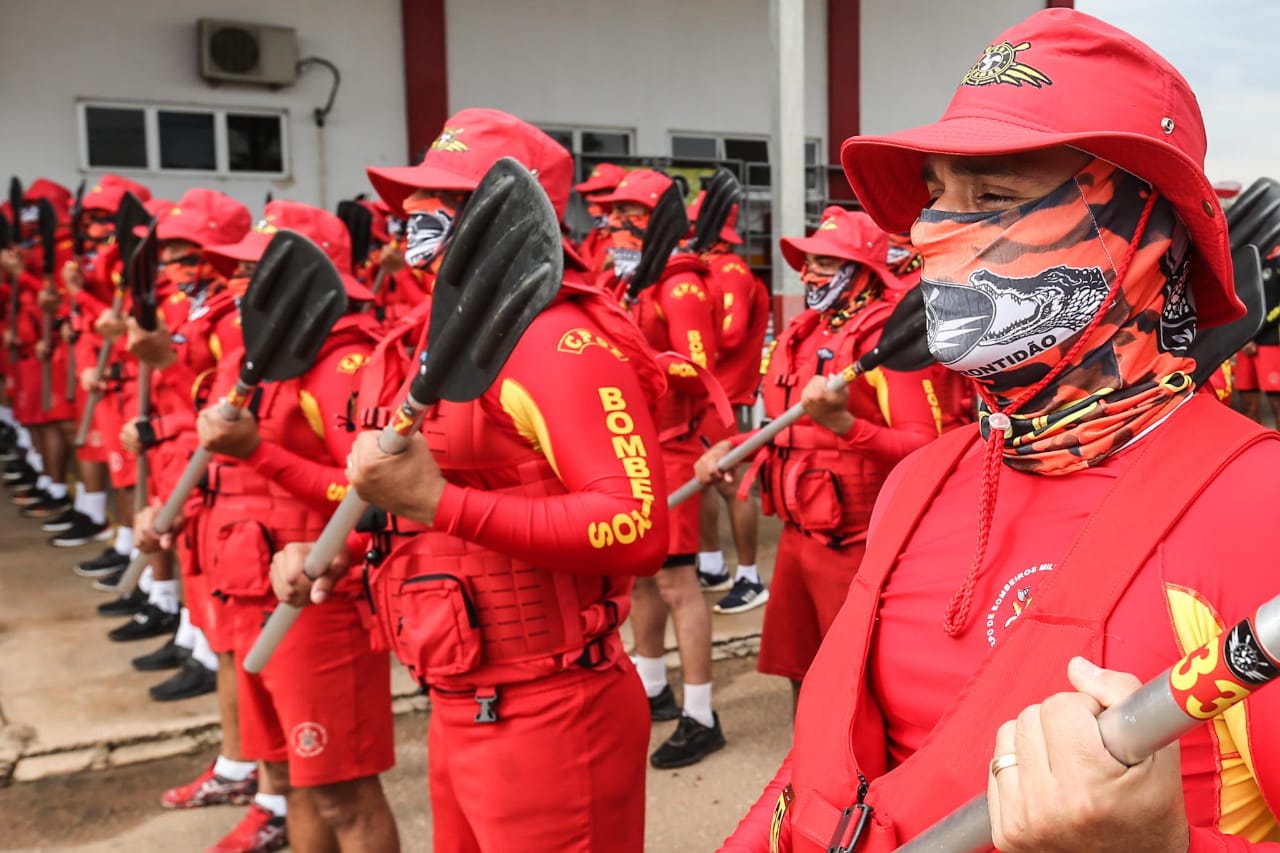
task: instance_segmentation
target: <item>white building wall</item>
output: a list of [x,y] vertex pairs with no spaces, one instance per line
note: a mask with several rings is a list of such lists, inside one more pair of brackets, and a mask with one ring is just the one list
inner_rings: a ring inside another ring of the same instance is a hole
[[985,0],[980,4],[926,0],[862,0],[861,49],[861,132],[865,134],[888,133],[936,120],[942,113],[963,76],[988,44],[1009,26],[1046,7],[1043,0]]
[[327,100],[332,78],[325,70],[313,69],[294,86],[277,91],[231,86],[211,87],[198,76],[195,22],[206,17],[294,27],[298,32],[300,56],[323,56],[338,66],[343,81],[324,131],[327,206],[368,188],[364,165],[404,163],[407,149],[400,0],[274,0],[269,4],[248,0],[131,0],[105,3],[100,0],[17,0],[5,3],[0,30],[0,168],[27,181],[44,175],[72,187],[79,182],[76,99],[94,98],[171,103],[194,106],[287,109],[292,174],[286,179],[126,173],[162,196],[176,198],[185,189],[196,184],[222,190],[259,211],[268,187],[277,197],[319,203],[321,172],[312,111]]
[[[669,155],[671,132],[710,133],[767,137],[770,132],[771,55],[768,0],[543,0],[515,5],[509,0],[447,0],[446,13],[450,112],[474,105],[503,109],[537,124],[634,129],[634,154]],[[806,0],[806,136],[826,139],[826,0]]]

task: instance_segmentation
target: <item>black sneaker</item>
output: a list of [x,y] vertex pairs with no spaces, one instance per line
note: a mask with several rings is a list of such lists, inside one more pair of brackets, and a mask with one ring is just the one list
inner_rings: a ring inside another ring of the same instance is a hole
[[724,747],[726,743],[719,723],[718,714],[713,713],[714,725],[710,727],[705,726],[689,716],[682,714],[675,733],[651,755],[650,762],[653,767],[660,769],[672,769],[691,765],[700,761],[708,755]]
[[718,574],[705,573],[699,570],[698,575],[699,584],[704,592],[719,592],[729,590],[733,585],[733,580],[731,576],[728,572],[722,572]]
[[49,502],[53,500],[52,495],[42,488],[32,487],[33,488],[19,489],[15,490],[12,495],[11,501],[14,505],[25,508],[34,505]]
[[27,502],[19,512],[20,516],[31,519],[46,519],[55,517],[67,511],[71,506],[71,501],[69,497],[55,498],[45,493],[44,499],[34,502]]
[[147,601],[147,595],[136,588],[133,592],[97,606],[97,611],[101,616],[110,617],[132,616],[142,610]]
[[128,565],[130,561],[129,557],[121,554],[113,547],[108,547],[96,558],[78,563],[73,570],[78,575],[82,577],[99,578],[123,571]]
[[37,473],[24,457],[8,462],[0,474],[0,478],[5,484],[12,485],[23,481],[36,479]]
[[150,697],[156,701],[173,701],[195,697],[216,691],[217,682],[216,673],[193,659],[188,659],[182,665],[180,671],[162,683],[149,687]]
[[734,583],[732,590],[713,606],[715,612],[724,614],[739,613],[748,611],[765,604],[769,597],[769,591],[760,583],[751,581],[746,578],[737,578]]
[[108,632],[108,638],[115,642],[127,642],[161,636],[175,632],[179,624],[180,618],[178,613],[167,613],[149,602],[142,605],[130,621]]
[[73,515],[78,516],[70,526],[57,533],[49,539],[49,544],[55,547],[76,547],[96,541],[102,541],[110,539],[114,536],[114,528],[105,523],[98,524],[85,515],[72,510]]
[[648,697],[649,707],[652,722],[663,722],[677,719],[681,714],[681,707],[676,701],[673,693],[668,683],[657,696]]
[[77,520],[81,518],[87,519],[87,516],[85,516],[73,507],[61,514],[45,521],[41,525],[42,531],[51,533],[62,532],[74,526]]
[[111,573],[94,579],[90,585],[94,590],[102,592],[111,593],[117,592],[122,578],[125,573],[126,569],[122,568]]
[[190,656],[190,650],[177,645],[175,641],[175,637],[171,637],[165,644],[158,649],[148,654],[133,659],[131,663],[134,669],[140,671],[159,671],[177,668],[183,666]]

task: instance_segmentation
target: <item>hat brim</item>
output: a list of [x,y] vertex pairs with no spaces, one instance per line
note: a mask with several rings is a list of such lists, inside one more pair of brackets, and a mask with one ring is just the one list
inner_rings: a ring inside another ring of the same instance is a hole
[[[182,240],[200,247],[204,246],[204,236],[193,229],[188,229],[183,222],[174,223],[166,221],[162,221],[156,225],[156,240],[161,241]],[[134,230],[135,236],[145,237],[149,226],[136,226]]]
[[614,189],[621,180],[605,177],[597,176],[591,177],[573,186],[574,190],[583,195]]
[[[245,262],[255,263],[260,261],[274,235],[251,231],[239,243],[215,245],[203,249],[202,253],[206,260],[224,277],[232,277],[240,263]],[[354,301],[372,301],[376,298],[374,293],[347,271],[338,270],[348,298]]]
[[796,271],[802,270],[807,255],[836,257],[856,262],[865,266],[875,272],[885,285],[893,289],[903,289],[909,285],[900,279],[887,267],[885,258],[872,256],[859,251],[837,245],[816,234],[803,238],[780,238],[780,247],[785,260]]
[[740,235],[735,230],[725,226],[720,233],[720,240],[733,245],[740,245],[744,242]]
[[403,201],[419,189],[470,192],[476,188],[478,181],[474,178],[435,166],[420,165],[416,166],[377,168],[369,166],[366,170],[369,180],[380,197],[395,214],[404,216]]
[[622,202],[641,204],[650,209],[654,208],[656,201],[648,197],[647,193],[642,196],[628,191],[624,188],[620,191],[616,190],[595,197],[590,200],[595,203],[614,204]]
[[1193,254],[1189,280],[1195,300],[1198,324],[1207,327],[1224,324],[1244,315],[1245,307],[1236,295],[1226,221],[1211,183],[1197,164],[1180,151],[1141,134],[1118,132],[1058,132],[1005,118],[986,116],[953,116],[937,122],[886,136],[851,137],[841,147],[841,161],[847,178],[864,209],[880,227],[889,232],[908,230],[930,201],[922,175],[925,155],[992,156],[1068,145],[1112,163],[1152,184],[1173,205],[1197,249]]

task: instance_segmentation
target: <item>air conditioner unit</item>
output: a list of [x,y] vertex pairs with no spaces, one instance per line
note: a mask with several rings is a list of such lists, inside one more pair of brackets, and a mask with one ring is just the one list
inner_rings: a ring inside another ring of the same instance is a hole
[[296,31],[292,28],[210,19],[199,19],[198,26],[201,77],[212,83],[232,83],[278,87],[296,83],[299,54]]

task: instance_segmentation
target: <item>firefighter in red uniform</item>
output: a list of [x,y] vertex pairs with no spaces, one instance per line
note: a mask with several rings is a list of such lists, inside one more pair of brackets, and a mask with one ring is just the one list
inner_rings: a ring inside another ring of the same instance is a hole
[[[587,282],[571,254],[561,297],[534,320],[489,391],[472,403],[439,403],[403,455],[382,455],[374,431],[362,433],[351,454],[351,481],[363,497],[387,513],[373,513],[369,579],[379,623],[398,656],[431,691],[432,715],[428,743],[434,848],[442,853],[495,850],[517,843],[531,850],[637,852],[643,849],[645,752],[649,732],[643,694],[616,630],[627,614],[631,575],[657,571],[666,541],[664,486],[654,455],[658,440],[648,408],[664,381],[626,317]],[[369,170],[383,200],[407,215],[407,260],[418,267],[435,262],[462,200],[499,156],[512,156],[532,169],[561,214],[567,202],[572,165],[569,153],[533,126],[493,109],[467,109],[453,116],[417,167]],[[382,424],[404,394],[397,379],[414,369],[396,346],[382,348],[367,374],[386,377],[360,404],[363,421]],[[303,604],[310,586],[300,572],[302,547],[278,557],[273,569],[278,594]],[[325,576],[313,591],[321,599],[332,581]]]
[[626,170],[616,164],[606,162],[595,165],[587,178],[573,187],[581,195],[587,206],[587,210],[592,222],[592,227],[577,247],[577,252],[586,263],[589,270],[595,272],[602,270],[608,255],[610,232],[608,228],[608,205],[598,201],[599,197],[611,192],[627,174]]
[[[736,433],[752,430],[755,404],[759,392],[761,356],[770,321],[770,298],[767,288],[733,248],[743,243],[736,230],[739,206],[733,205],[717,240],[701,255],[709,270],[708,285],[722,304],[722,317],[717,340],[717,357],[713,371],[733,406]],[[698,568],[700,582],[705,590],[728,592],[712,608],[719,613],[744,612],[766,604],[769,595],[760,578],[757,560],[759,507],[751,495],[739,499],[736,486],[718,479],[716,486],[721,499],[728,508],[738,565],[732,577],[724,568],[724,557],[719,542],[719,500],[703,500]],[[696,224],[705,193],[701,193],[689,209],[690,221]]]
[[[358,308],[373,295],[353,278],[344,274],[353,311],[337,323],[311,370],[298,379],[265,384],[246,417],[233,421],[222,418],[216,405],[202,411],[196,421],[201,445],[215,452],[196,538],[203,573],[222,606],[216,620],[229,620],[237,659],[252,645],[271,606],[269,563],[274,549],[316,535],[347,488],[341,469],[354,434],[343,421],[360,370],[371,350],[377,322]],[[348,584],[322,606],[309,609],[261,676],[238,672],[238,690],[241,748],[246,758],[262,761],[273,789],[287,798],[289,838],[297,850],[398,849],[398,836],[377,775],[394,765],[388,658],[371,648],[358,584]],[[233,275],[240,263],[256,263],[276,229],[289,228],[308,236],[325,250],[339,270],[351,269],[350,238],[341,220],[326,211],[278,200],[267,205],[264,219],[238,244],[206,247],[205,254],[224,275]],[[270,849],[283,845],[283,820],[257,804],[241,824],[213,850]],[[228,353],[219,361],[212,391],[215,399],[230,389],[238,375],[242,353]]]
[[[1280,591],[1267,538],[1214,535],[1229,529],[1265,529],[1280,494],[1280,445],[1266,432],[1194,388],[1198,330],[1240,317],[1225,220],[1202,166],[1206,143],[1200,111],[1187,83],[1163,58],[1128,34],[1072,9],[1040,11],[997,37],[962,78],[942,121],[889,136],[846,140],[841,159],[858,199],[879,225],[898,231],[916,217],[911,239],[922,254],[930,347],[941,362],[974,378],[984,403],[980,429],[955,430],[900,464],[880,494],[862,567],[804,682],[791,756],[723,849],[733,851],[893,850],[985,788],[995,847],[1001,851],[1242,851],[1273,849],[1280,788],[1280,694],[1265,689],[1133,767],[1118,762],[1103,746],[1096,715]],[[1225,659],[1271,670],[1254,647],[1236,646]],[[1210,705],[1210,698],[1179,696],[1173,704]]]
[[[941,406],[931,402],[928,372],[906,373],[878,369],[862,375],[838,395],[822,418],[805,418],[778,435],[757,461],[764,510],[784,521],[766,610],[758,665],[759,671],[791,679],[797,696],[802,679],[844,600],[844,595],[862,560],[872,505],[889,471],[905,456],[938,437],[944,427]],[[829,206],[812,237],[781,239],[783,255],[804,282],[807,309],[796,316],[773,344],[762,386],[766,416],[775,418],[799,401],[823,393],[827,377],[873,349],[893,306],[884,293],[901,285],[885,266],[888,237],[864,214]],[[717,462],[737,441],[727,439],[708,451],[698,463],[698,475],[706,482],[728,479],[717,475]]]
[[[655,767],[670,768],[692,764],[726,744],[712,704],[710,611],[698,582],[696,560],[699,545],[700,495],[672,510],[667,558],[657,578],[638,580],[633,597],[636,664],[648,696],[653,720],[680,719],[676,731],[650,758]],[[711,371],[716,359],[720,308],[707,283],[707,265],[690,253],[677,253],[669,260],[658,281],[641,293],[633,307],[633,316],[649,344],[667,369],[669,390],[663,399],[659,426],[666,480],[674,486],[690,477],[707,433],[720,434],[733,422],[727,399]],[[606,288],[624,293],[638,259],[654,205],[671,184],[671,177],[645,169],[629,172],[613,191],[595,199],[609,206],[610,255],[612,264],[605,276]],[[674,620],[684,682],[683,708],[677,704],[667,681],[664,640],[668,612]]]

